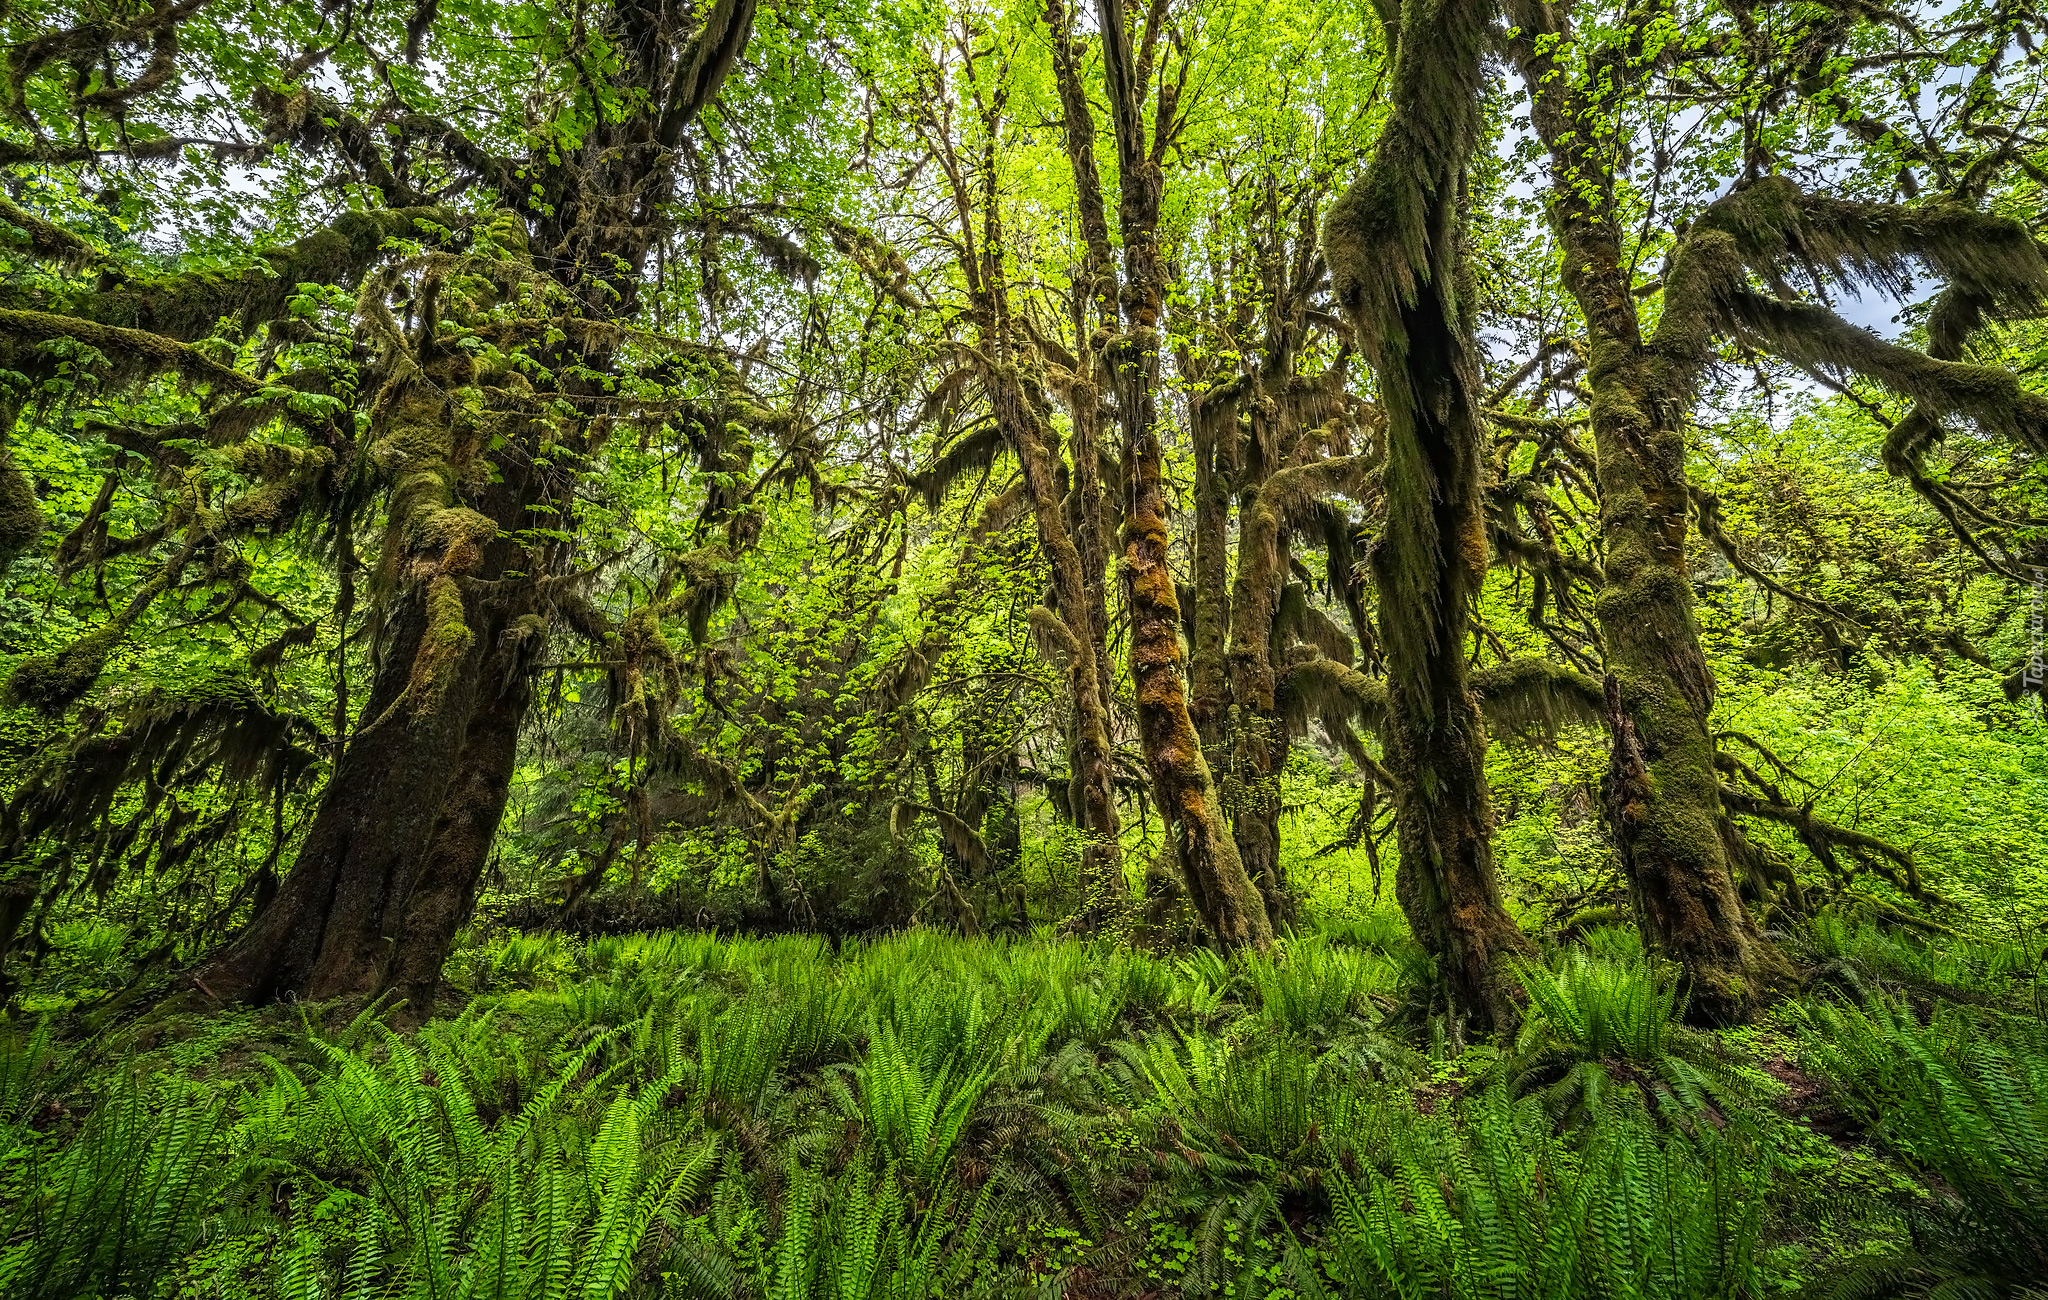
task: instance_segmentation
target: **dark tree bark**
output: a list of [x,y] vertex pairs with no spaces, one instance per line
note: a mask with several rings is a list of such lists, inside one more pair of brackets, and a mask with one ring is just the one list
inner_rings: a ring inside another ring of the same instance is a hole
[[422,1021],[432,1010],[448,953],[473,912],[479,887],[509,796],[524,718],[532,696],[532,661],[543,640],[544,623],[531,615],[508,622],[500,619],[479,666],[478,693],[431,838],[402,904],[404,917],[382,983],[405,1002],[409,1018]]
[[[414,716],[402,706],[430,619],[428,593],[422,588],[398,600],[387,610],[388,641],[365,708],[370,723],[352,737],[335,767],[312,824],[276,894],[227,949],[201,970],[196,983],[207,994],[225,1001],[264,1002],[287,994],[317,999],[375,990],[387,955],[386,927],[400,918],[386,914],[430,842],[441,799],[456,765],[468,701],[463,685],[445,693],[438,706]],[[453,675],[460,684],[473,682],[475,673],[458,666]]]
[[1468,678],[1464,650],[1470,613],[1490,558],[1482,502],[1488,465],[1477,395],[1477,367],[1462,253],[1463,177],[1480,135],[1481,60],[1495,8],[1489,0],[1409,0],[1401,9],[1392,117],[1365,175],[1335,204],[1326,227],[1324,249],[1375,371],[1388,424],[1384,483],[1388,522],[1370,557],[1380,596],[1380,627],[1388,670],[1387,766],[1397,781],[1398,898],[1419,940],[1436,957],[1455,1004],[1478,1028],[1507,1028],[1518,1018],[1508,961],[1534,950],[1502,906],[1490,843],[1491,815],[1484,766],[1487,737]]

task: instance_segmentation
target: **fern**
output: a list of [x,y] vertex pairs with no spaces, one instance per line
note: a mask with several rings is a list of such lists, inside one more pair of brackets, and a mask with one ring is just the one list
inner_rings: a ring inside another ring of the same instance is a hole
[[1819,1294],[1835,1297],[1970,1295],[2037,1296],[2048,1273],[2048,1042],[2039,1027],[2019,1031],[2016,1043],[2001,1042],[1954,1008],[1939,1011],[1923,1026],[1903,1004],[1880,999],[1863,1008],[1817,1006],[1807,1052],[1842,1107],[1863,1122],[1873,1140],[1929,1179],[1925,1193],[1903,1201],[1897,1208],[1910,1231],[1910,1249],[1862,1262],[1819,1288]]
[[1497,1070],[1517,1095],[1537,1094],[1556,1120],[1586,1122],[1633,1096],[1658,1114],[1674,1105],[1681,1115],[1737,1101],[1745,1089],[1729,1055],[1712,1037],[1679,1024],[1683,1004],[1674,983],[1645,958],[1611,959],[1570,948],[1554,969],[1530,963],[1516,972],[1529,998],[1529,1009],[1516,1042]]
[[217,1097],[171,1087],[155,1092],[118,1075],[77,1137],[52,1157],[33,1157],[25,1177],[25,1191],[7,1216],[0,1259],[0,1292],[14,1300],[31,1300],[146,1290],[201,1233],[205,1213],[224,1184],[225,1112]]
[[1501,1300],[1523,1297],[1676,1300],[1747,1294],[1763,1283],[1754,1255],[1764,1201],[1763,1160],[1716,1137],[1697,1145],[1618,1114],[1604,1118],[1581,1151],[1553,1137],[1540,1109],[1509,1103],[1496,1091],[1472,1103],[1462,1125],[1416,1115],[1394,1132],[1383,1165],[1332,1176],[1332,1230],[1322,1242],[1321,1269],[1302,1251],[1289,1254],[1290,1267],[1305,1291],[1321,1294],[1329,1280],[1349,1293]]

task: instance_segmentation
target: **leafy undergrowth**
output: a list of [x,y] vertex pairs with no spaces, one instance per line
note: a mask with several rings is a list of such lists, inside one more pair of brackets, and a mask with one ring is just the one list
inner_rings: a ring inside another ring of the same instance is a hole
[[1832,1295],[2040,1295],[2048,1258],[2048,1054],[2028,950],[1979,942],[1945,949],[1827,919],[1801,940],[1815,985],[1760,1026],[1719,1036],[1684,1028],[1669,977],[1615,930],[1522,972],[1531,1014],[1515,1040],[1458,1048],[1415,983],[1427,967],[1397,941],[1340,933],[1299,936],[1271,957],[1161,956],[1074,941],[997,942],[915,932],[834,952],[820,941],[670,933],[582,942],[514,934],[457,956],[458,1011],[406,1035],[329,1007],[146,1021],[78,1042],[19,1025],[0,1056],[0,1291],[12,1300],[81,1296],[782,1297],[1148,1296],[1721,1297],[1813,1291]]

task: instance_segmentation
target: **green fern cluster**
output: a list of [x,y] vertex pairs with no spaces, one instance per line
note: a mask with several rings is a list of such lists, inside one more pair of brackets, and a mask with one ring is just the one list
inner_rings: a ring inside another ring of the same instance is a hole
[[1821,1290],[1840,1300],[1898,1296],[2036,1297],[2048,1294],[2048,1034],[2038,1022],[1991,1022],[1952,1006],[1937,1008],[1924,1024],[1904,1002],[1879,998],[1860,1008],[1822,1003],[1811,1008],[1806,1050],[1810,1063],[1827,1081],[1836,1101],[1862,1124],[1873,1141],[1923,1177],[1922,1188],[1897,1206],[1908,1230],[1908,1249],[1862,1261]]
[[1518,1038],[1501,1062],[1500,1073],[1515,1095],[1536,1095],[1554,1119],[1570,1124],[1605,1115],[1611,1102],[1635,1100],[1657,1111],[1697,1114],[1710,1106],[1732,1107],[1743,1084],[1728,1053],[1714,1037],[1681,1025],[1682,998],[1671,975],[1642,956],[1609,957],[1570,947],[1550,965],[1527,964],[1517,972],[1529,1004]]
[[[1164,956],[1061,940],[985,941],[919,931],[833,950],[811,938],[510,936],[456,963],[473,981],[463,1010],[401,1035],[372,1007],[346,1023],[313,1009],[164,1021],[148,1054],[18,1032],[0,1056],[0,1295],[30,1296],[834,1297],[1009,1295],[1028,1285],[1095,1294],[1353,1295],[1586,1297],[1761,1295],[1775,1269],[1836,1286],[1841,1295],[2026,1295],[2043,1270],[2042,1169],[2048,1166],[2048,1045],[2023,1000],[1947,999],[1929,983],[1882,977],[1858,1005],[1810,999],[1744,1036],[1689,1031],[1671,978],[1618,929],[1522,970],[1528,1014],[1516,1040],[1455,1050],[1435,1018],[1414,1019],[1404,948],[1357,933],[1297,936],[1270,957]],[[1856,1219],[1912,1247],[1898,1252],[1819,1223],[1837,1141],[1906,1196]],[[1871,954],[1899,941],[1822,923],[1812,941]],[[1982,955],[1967,959],[1985,980],[2021,978]]]
[[222,1159],[227,1112],[219,1096],[188,1084],[151,1085],[121,1075],[113,1081],[76,1137],[56,1152],[29,1145],[20,1179],[21,1192],[4,1214],[6,1248],[0,1252],[0,1294],[15,1300],[56,1300],[144,1291],[196,1242],[228,1172]]
[[1758,1294],[1766,1281],[1753,1250],[1764,1211],[1768,1162],[1719,1135],[1694,1139],[1660,1132],[1624,1110],[1606,1115],[1581,1144],[1557,1137],[1541,1107],[1529,1100],[1514,1103],[1496,1089],[1451,1114],[1407,1115],[1392,1124],[1380,1157],[1354,1174],[1339,1171],[1332,1180],[1333,1224],[1319,1251],[1296,1250],[1291,1273],[1303,1293],[1500,1300],[1587,1296],[1608,1300],[1697,1300]]

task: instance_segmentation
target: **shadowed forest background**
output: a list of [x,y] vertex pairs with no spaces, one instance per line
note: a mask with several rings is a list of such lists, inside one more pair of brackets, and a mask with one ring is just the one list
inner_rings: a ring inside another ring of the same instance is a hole
[[1760,3],[1731,0],[3,0],[0,43],[0,1296],[29,1297],[1483,1297],[2048,1297],[2048,744],[2041,629],[2048,606],[2048,18],[2028,0]]

